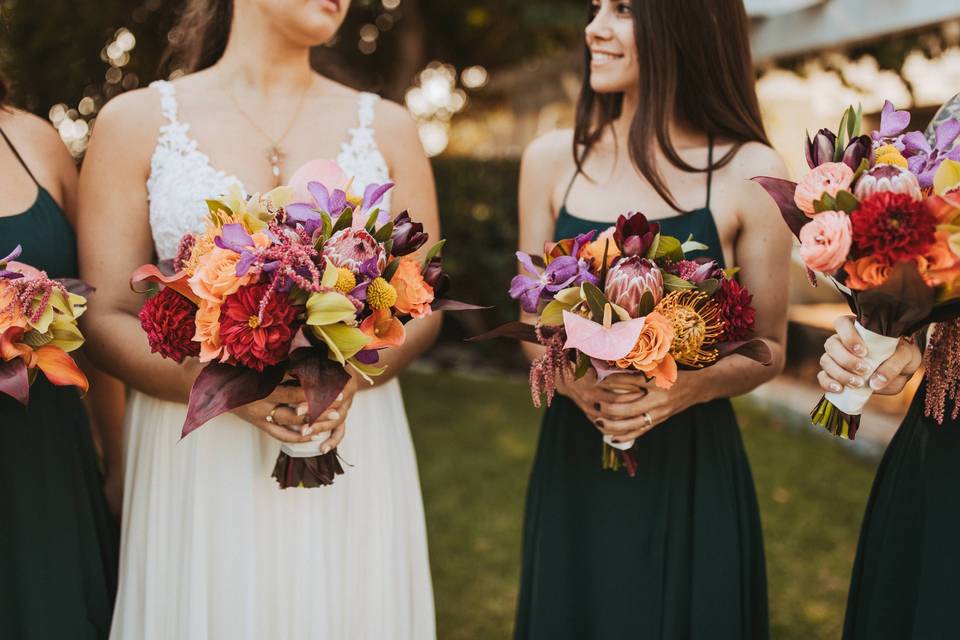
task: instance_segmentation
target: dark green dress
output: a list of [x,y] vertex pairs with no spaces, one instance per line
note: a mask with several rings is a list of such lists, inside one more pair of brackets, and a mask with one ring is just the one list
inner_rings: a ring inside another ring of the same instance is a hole
[[936,640],[960,638],[957,608],[960,604],[960,422],[949,419],[950,407],[943,425],[924,416],[925,382],[916,395],[904,420],[888,447],[879,467],[865,515],[852,577],[843,638],[847,640]]
[[[117,534],[103,496],[94,447],[84,407],[75,388],[53,386],[40,374],[30,390],[29,408],[0,393],[0,637],[20,640],[91,639],[107,638],[116,585]],[[24,248],[20,260],[46,271],[50,277],[77,277],[77,261],[74,234],[57,203],[39,183],[36,203],[18,215],[0,217],[0,256],[6,256],[18,243]],[[23,179],[33,178],[27,169]]]
[[[695,406],[654,428],[637,442],[637,477],[601,468],[602,435],[572,401],[559,395],[545,414],[527,496],[521,586],[515,636],[518,640],[754,640],[768,637],[767,599],[762,534],[753,480],[731,403],[725,399]],[[711,248],[706,254],[723,263],[720,238],[710,211],[708,207],[659,221],[664,233],[684,239],[690,234]],[[573,217],[564,206],[555,225],[556,240],[611,225]]]

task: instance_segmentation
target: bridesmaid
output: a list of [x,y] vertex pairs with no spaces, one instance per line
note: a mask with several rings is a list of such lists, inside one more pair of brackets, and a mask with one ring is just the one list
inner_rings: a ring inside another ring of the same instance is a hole
[[[939,378],[949,361],[957,362],[957,354],[939,339],[936,330],[927,354],[927,373],[905,418],[888,447],[879,467],[865,514],[853,571],[843,636],[844,640],[900,640],[960,637],[960,624],[957,620],[956,604],[960,598],[960,583],[955,576],[960,569],[960,492],[956,489],[960,464],[960,421],[953,417],[953,402],[946,403],[943,425],[924,415],[928,392],[936,393],[938,385],[955,386],[958,380]],[[854,328],[852,317],[844,317],[837,320],[837,334],[827,340],[818,380],[825,391],[839,391],[846,385],[857,387],[868,385],[879,395],[898,395],[920,367],[922,355],[915,341],[903,340],[896,351],[867,381],[862,375],[865,347]],[[943,107],[931,127],[951,117],[960,117],[960,94]],[[943,327],[957,335],[957,324]]]
[[[742,283],[754,293],[757,333],[769,344],[774,360],[767,368],[739,355],[701,371],[683,371],[670,393],[659,390],[639,375],[621,374],[598,386],[595,377],[565,381],[544,419],[528,492],[516,639],[639,638],[737,640],[768,638],[767,598],[761,525],[751,473],[729,399],[772,379],[783,367],[790,239],[777,211],[750,178],[762,174],[785,175],[784,163],[768,145],[755,95],[746,14],[741,0],[706,0],[680,5],[671,0],[593,0],[585,33],[587,71],[577,110],[577,129],[549,134],[534,142],[523,156],[520,199],[520,250],[540,252],[545,242],[611,226],[619,214],[638,210],[660,223],[664,233],[686,239],[689,233],[710,247],[702,254],[726,266],[743,265]],[[606,433],[622,440],[638,438],[636,477],[601,469],[601,438]]]
[[[0,395],[0,626],[0,635],[25,640],[59,638],[102,639],[108,634],[116,582],[117,543],[115,526],[105,495],[87,415],[77,391],[71,387],[54,387],[40,374],[31,388],[28,409],[5,395]],[[18,243],[24,248],[21,259],[57,278],[78,276],[73,222],[77,177],[75,164],[54,130],[37,117],[4,105],[7,85],[0,76],[0,255],[7,255]],[[122,427],[123,387],[117,382],[85,367],[91,382],[90,402],[95,421],[100,426],[111,503],[119,506],[123,480],[119,435]]]

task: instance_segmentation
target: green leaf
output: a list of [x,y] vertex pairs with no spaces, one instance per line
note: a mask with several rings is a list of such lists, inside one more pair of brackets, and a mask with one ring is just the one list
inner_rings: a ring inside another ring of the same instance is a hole
[[351,301],[341,293],[333,291],[313,293],[307,301],[307,325],[322,326],[332,325],[336,323],[354,319],[356,315],[356,309]]
[[859,207],[859,203],[856,198],[851,192],[842,190],[837,193],[835,200],[836,210],[845,212],[849,214],[856,210]]
[[604,245],[604,249],[599,276],[599,286],[601,289],[605,289],[606,282],[608,271],[608,260],[610,240],[606,238]]
[[384,270],[382,274],[382,277],[389,282],[392,278],[396,272],[398,268],[400,263],[400,259],[396,258],[389,263]]
[[654,257],[655,260],[664,259],[672,261],[679,261],[684,259],[684,252],[681,243],[677,238],[670,236],[665,236],[661,235]]
[[333,227],[331,236],[341,230],[351,227],[353,218],[353,210],[348,208],[343,211],[337,219]]
[[550,326],[563,326],[563,311],[569,311],[572,307],[554,299],[545,306],[540,316],[539,321],[541,325]]
[[357,328],[348,326],[342,323],[338,323],[325,326],[316,326],[312,327],[314,335],[326,343],[330,351],[330,358],[345,365],[347,360],[355,355],[374,339],[365,334]]
[[865,157],[861,162],[854,174],[851,184],[855,184],[856,182],[861,176],[864,173],[869,169],[869,161]]
[[643,317],[649,314],[655,308],[655,304],[653,295],[650,291],[646,291],[642,296],[638,308],[638,316]]
[[720,280],[713,278],[702,281],[696,288],[710,296],[713,296],[720,287]]
[[727,279],[733,279],[739,272],[741,270],[740,267],[731,267],[723,270],[724,273]]
[[384,254],[388,256],[392,255],[393,241],[392,239],[388,239],[383,243],[384,249]]
[[835,199],[828,194],[825,193],[821,199],[813,202],[815,212],[818,213],[826,211],[833,211],[837,210],[837,204]]
[[850,117],[851,108],[847,108],[844,112],[838,129],[835,147],[834,161],[839,162],[842,158],[843,153],[848,143],[848,121]]
[[661,240],[661,234],[657,234],[652,243],[645,257],[649,259],[654,259],[658,251]]
[[430,248],[426,255],[424,262],[425,266],[432,259],[440,254],[447,240],[442,239]]
[[709,249],[709,246],[694,240],[692,234],[685,243],[681,244],[681,251],[685,254],[695,251],[704,251]]
[[851,133],[851,139],[853,139],[860,136],[862,131],[863,107],[860,103],[855,113],[854,125],[853,130]]
[[681,290],[687,290],[695,288],[693,284],[688,281],[669,273],[663,272],[662,275],[664,283],[664,287],[666,291],[671,292]]
[[604,307],[609,303],[608,299],[600,289],[589,282],[585,282],[581,285],[583,293],[585,299],[590,308],[594,320],[598,321],[602,320],[604,313]]
[[394,224],[392,221],[387,223],[373,234],[374,239],[380,243],[384,243],[390,240],[392,233],[394,229]]
[[365,229],[368,233],[373,234],[376,228],[376,223],[378,218],[379,212],[379,208],[375,208],[368,212],[369,217],[367,222],[365,226]]
[[321,235],[322,243],[325,243],[330,237],[332,235],[333,223],[330,215],[324,212],[320,213],[322,224],[322,231]]
[[578,361],[575,373],[575,379],[579,380],[581,378],[588,372],[591,366],[591,360],[585,353],[579,353]]

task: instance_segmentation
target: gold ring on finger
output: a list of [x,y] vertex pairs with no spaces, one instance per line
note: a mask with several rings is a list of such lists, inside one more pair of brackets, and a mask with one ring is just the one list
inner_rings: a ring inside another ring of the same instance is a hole
[[653,420],[649,412],[643,412],[642,417],[647,429],[652,428],[653,426]]

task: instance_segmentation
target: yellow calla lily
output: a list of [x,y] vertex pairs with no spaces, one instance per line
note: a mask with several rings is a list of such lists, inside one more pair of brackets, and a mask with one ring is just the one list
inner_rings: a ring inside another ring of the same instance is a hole
[[347,363],[352,367],[370,384],[374,384],[373,378],[381,375],[389,368],[385,365],[382,366],[370,365],[359,362],[356,358],[352,358]]
[[306,324],[314,326],[324,326],[355,319],[356,309],[351,301],[343,294],[333,291],[313,293],[307,301],[306,307],[307,311]]
[[343,365],[373,340],[357,328],[348,326],[342,323],[323,326],[313,326],[312,329],[315,335],[326,343],[330,351],[329,357]]
[[74,322],[64,319],[56,319],[50,326],[50,331],[52,335],[51,345],[56,346],[68,353],[80,348],[84,342],[84,338],[81,332]]
[[936,195],[943,195],[949,191],[960,186],[960,162],[948,159],[943,161],[935,174],[934,181],[934,191]]

